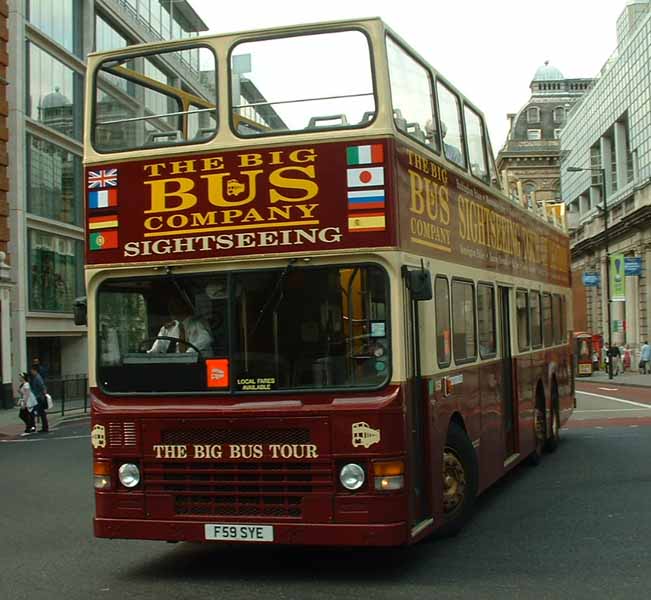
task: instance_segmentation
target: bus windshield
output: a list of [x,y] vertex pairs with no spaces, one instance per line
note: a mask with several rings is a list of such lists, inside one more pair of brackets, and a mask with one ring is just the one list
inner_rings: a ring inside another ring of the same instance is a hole
[[107,393],[264,392],[280,390],[377,387],[387,383],[390,373],[388,306],[388,278],[385,270],[369,265],[334,267],[296,267],[291,261],[284,269],[251,271],[222,274],[203,274],[107,280],[100,285],[98,296],[98,377],[100,385]]

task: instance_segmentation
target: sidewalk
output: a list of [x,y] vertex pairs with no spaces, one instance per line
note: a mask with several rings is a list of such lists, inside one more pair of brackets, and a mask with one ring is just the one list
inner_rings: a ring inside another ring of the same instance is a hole
[[[0,440],[9,437],[14,437],[24,431],[24,424],[20,419],[18,415],[18,408],[4,409],[0,409]],[[83,409],[74,409],[66,412],[63,416],[57,411],[56,406],[54,411],[48,413],[48,423],[51,430],[60,423],[70,420],[89,417],[89,412],[84,413]]]
[[614,376],[612,380],[610,380],[607,372],[603,371],[594,372],[591,376],[576,377],[576,384],[587,383],[597,383],[602,384],[606,383],[611,385],[618,386],[647,387],[651,388],[651,374],[641,374],[637,371],[627,371],[622,374]]

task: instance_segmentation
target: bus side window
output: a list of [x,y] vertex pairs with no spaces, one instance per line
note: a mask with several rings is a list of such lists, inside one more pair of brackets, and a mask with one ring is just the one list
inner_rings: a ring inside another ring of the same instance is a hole
[[470,168],[472,175],[488,183],[488,172],[485,151],[485,129],[480,115],[467,105],[464,108],[464,113],[468,146]]
[[441,133],[443,140],[443,146],[445,157],[462,168],[466,168],[466,162],[464,152],[464,147],[463,130],[461,120],[460,101],[456,94],[446,87],[441,81],[437,81],[437,92],[441,122]]
[[457,364],[474,361],[476,357],[476,336],[474,283],[468,281],[452,280],[452,313],[453,345],[454,359]]
[[516,297],[517,330],[518,342],[518,347],[519,351],[525,351],[529,350],[530,343],[529,308],[528,294],[526,290],[516,290]]
[[477,289],[477,304],[478,326],[479,350],[481,358],[490,358],[495,356],[497,350],[496,345],[495,316],[495,303],[494,290],[492,285],[484,284],[478,284]]
[[449,286],[447,278],[438,275],[435,280],[434,299],[435,297],[435,315],[436,337],[437,359],[439,367],[445,367],[450,365],[451,357],[450,322],[450,303]]
[[543,341],[545,347],[550,346],[554,343],[553,332],[552,302],[550,293],[543,293],[542,300],[542,312],[543,334]]
[[386,37],[386,44],[389,69],[394,122],[397,129],[422,144],[428,146],[436,152],[440,152],[438,132],[432,124],[437,122],[431,75],[426,67],[418,61],[390,37]]
[[542,344],[542,331],[541,320],[540,297],[540,292],[532,291],[530,295],[530,311],[531,333],[531,340],[533,348],[539,348]]

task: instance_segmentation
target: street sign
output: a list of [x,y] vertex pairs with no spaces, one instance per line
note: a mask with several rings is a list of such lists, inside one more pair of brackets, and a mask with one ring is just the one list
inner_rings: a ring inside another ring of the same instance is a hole
[[583,282],[584,286],[589,287],[598,287],[600,284],[600,274],[596,272],[583,272]]
[[624,257],[624,268],[626,276],[640,276],[642,268],[641,265],[641,257]]

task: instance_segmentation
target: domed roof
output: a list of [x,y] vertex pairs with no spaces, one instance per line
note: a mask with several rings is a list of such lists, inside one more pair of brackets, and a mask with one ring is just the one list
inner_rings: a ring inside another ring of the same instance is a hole
[[64,106],[69,106],[71,103],[69,99],[64,95],[60,93],[60,88],[55,86],[55,91],[45,96],[42,101],[41,106],[42,109],[47,109],[56,108]]
[[563,74],[555,67],[549,65],[549,61],[545,61],[544,65],[538,68],[533,78],[533,81],[554,81],[563,80],[564,78]]

